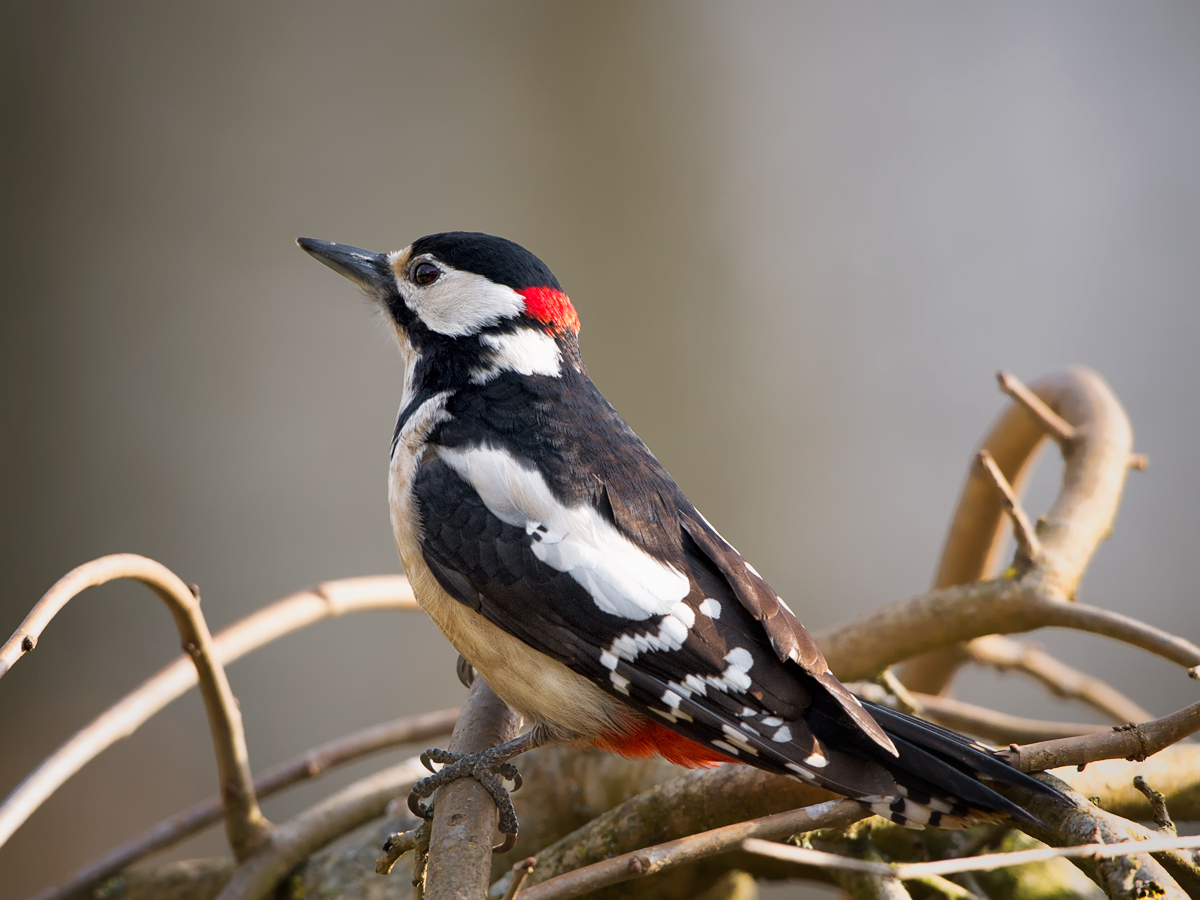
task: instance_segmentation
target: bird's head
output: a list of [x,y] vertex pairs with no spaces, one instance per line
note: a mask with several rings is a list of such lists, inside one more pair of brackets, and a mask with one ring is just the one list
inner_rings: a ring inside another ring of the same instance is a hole
[[475,232],[447,232],[424,236],[399,252],[377,253],[341,244],[306,238],[297,239],[300,247],[324,264],[355,282],[385,309],[404,348],[424,360],[446,386],[457,386],[454,382],[484,382],[505,370],[527,375],[560,375],[567,366],[582,371],[577,342],[579,322],[575,309],[548,267],[536,256],[511,240]]

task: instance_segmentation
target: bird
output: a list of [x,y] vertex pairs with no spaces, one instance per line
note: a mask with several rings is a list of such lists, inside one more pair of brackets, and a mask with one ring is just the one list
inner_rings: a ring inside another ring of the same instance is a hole
[[503,851],[513,846],[519,825],[503,780],[520,782],[512,758],[534,747],[560,742],[589,745],[634,759],[657,755],[687,768],[741,762],[855,799],[871,811],[907,827],[954,827],[1006,818],[1037,825],[1039,819],[995,790],[996,785],[1015,785],[1044,794],[1054,790],[1005,763],[993,751],[957,733],[858,697],[833,676],[819,647],[782,598],[697,509],[589,377],[579,349],[579,315],[557,279],[539,257],[511,240],[472,231],[428,234],[397,252],[381,253],[309,238],[297,239],[302,250],[353,282],[380,307],[394,330],[403,360],[403,388],[390,448],[389,505],[396,546],[417,600],[461,656],[531,728],[511,742],[465,757],[433,749],[422,758],[435,774],[414,786],[408,805],[426,819],[433,811],[422,800],[453,779],[475,776],[497,802]]

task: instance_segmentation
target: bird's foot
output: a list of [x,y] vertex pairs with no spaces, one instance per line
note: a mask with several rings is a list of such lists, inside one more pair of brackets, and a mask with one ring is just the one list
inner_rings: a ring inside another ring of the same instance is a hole
[[[438,749],[430,749],[420,755],[421,762],[434,774],[416,783],[411,790],[407,803],[413,813],[425,819],[432,819],[433,808],[421,801],[431,796],[437,789],[465,777],[474,777],[493,799],[499,812],[499,829],[505,836],[504,842],[492,850],[496,853],[508,852],[515,844],[519,827],[514,805],[502,779],[512,782],[514,791],[521,787],[522,781],[516,766],[508,761],[515,754],[505,745],[471,754],[460,754]],[[444,766],[438,770],[433,767],[435,763]]]

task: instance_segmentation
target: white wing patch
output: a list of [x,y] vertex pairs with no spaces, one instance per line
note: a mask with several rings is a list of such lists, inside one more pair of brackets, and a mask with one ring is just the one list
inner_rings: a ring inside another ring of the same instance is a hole
[[691,588],[687,577],[675,568],[658,561],[633,544],[589,506],[566,507],[554,497],[540,472],[526,467],[504,450],[487,446],[464,449],[438,448],[439,457],[471,484],[491,513],[506,523],[528,531],[534,556],[554,569],[568,574],[587,591],[601,611],[637,622],[656,616],[667,616],[655,637],[657,641],[674,642],[681,628],[685,636],[692,623],[683,621],[678,607]]
[[535,328],[521,328],[513,333],[480,335],[480,341],[490,352],[490,366],[471,370],[471,382],[478,384],[483,384],[505,371],[513,371],[523,375],[561,376],[561,352],[556,340],[550,335]]

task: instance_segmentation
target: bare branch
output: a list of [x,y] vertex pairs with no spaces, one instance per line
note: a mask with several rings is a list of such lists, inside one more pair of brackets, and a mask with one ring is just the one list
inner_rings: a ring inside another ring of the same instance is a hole
[[1200,847],[1200,836],[1171,836],[1141,841],[1127,841],[1115,844],[1097,843],[1078,846],[1037,849],[913,863],[888,863],[861,859],[757,839],[748,839],[741,845],[745,851],[814,867],[842,869],[879,875],[903,881],[933,875],[944,875],[974,871],[988,871],[1058,858],[1083,858],[1106,859],[1165,850],[1195,848]]
[[1068,765],[1081,766],[1098,760],[1117,759],[1143,760],[1200,729],[1200,701],[1165,717],[1136,725],[1118,726],[1107,732],[1079,737],[1058,739],[1009,749],[1005,755],[1009,763],[1024,772],[1036,772]]
[[358,781],[277,827],[266,845],[238,867],[216,900],[263,900],[272,894],[289,871],[314,852],[348,831],[382,815],[389,801],[427,773],[418,758],[414,757]]
[[848,800],[835,800],[758,819],[726,826],[620,855],[549,879],[525,889],[520,900],[566,900],[599,888],[655,873],[737,848],[743,840],[752,837],[783,837],[820,828],[843,827],[870,814],[858,803]]
[[[253,782],[259,798],[265,798],[308,779],[315,778],[338,766],[380,751],[450,733],[458,714],[455,708],[393,720],[328,742],[263,772]],[[213,796],[158,824],[78,871],[67,880],[38,894],[33,900],[61,900],[122,870],[138,859],[176,843],[219,820],[221,815],[220,798]]]
[[995,580],[936,590],[888,605],[815,635],[833,672],[842,680],[871,680],[890,664],[951,644],[991,634],[1023,632],[1046,627],[1064,627],[1118,639],[1188,668],[1190,676],[1200,663],[1200,648],[1189,641],[1119,613],[1059,599],[1047,589],[1041,570],[1036,567],[1020,578]]
[[[197,684],[198,675],[189,657],[183,656],[167,666],[75,734],[27,776],[0,805],[0,844],[4,844],[16,829],[69,778],[108,747],[134,733],[148,719]],[[215,657],[223,666],[284,635],[322,620],[355,612],[386,609],[419,610],[407,580],[402,576],[371,576],[326,582],[281,600],[255,612],[219,632],[212,640]]]
[[[136,554],[116,554],[93,560],[69,572],[44,595],[0,652],[0,677],[19,657],[33,648],[45,627],[71,599],[90,587],[127,577],[151,588],[166,604],[174,619],[184,650],[194,665],[205,704],[216,757],[228,839],[235,857],[243,859],[263,844],[273,828],[259,809],[252,782],[241,716],[200,607],[198,594],[162,564]],[[0,842],[12,833],[0,831]]]
[[[530,880],[537,883],[593,863],[668,839],[682,838],[702,828],[725,825],[809,805],[831,798],[832,794],[790,778],[770,774],[748,766],[732,765],[694,771],[641,792],[537,852],[538,865]],[[507,885],[507,875],[493,885],[490,894],[498,899]]]
[[[487,891],[492,859],[491,847],[498,820],[498,812],[494,801],[482,785],[473,778],[465,778],[440,788],[434,796],[434,816],[426,876],[426,897],[430,900],[451,900],[462,897],[484,897]],[[472,753],[491,748],[517,736],[521,718],[493,693],[482,678],[476,678],[461,713],[448,749],[456,753]]]
[[1021,505],[1013,489],[997,465],[994,459],[985,448],[977,453],[977,460],[991,478],[1003,499],[1004,508],[1012,523],[1014,536],[1017,546],[1017,558],[1025,565],[1031,565],[1037,562],[1041,554],[1040,543],[1033,526]]
[[[1132,431],[1122,406],[1102,377],[1089,369],[1071,368],[1037,380],[1030,389],[1054,414],[1075,429],[1069,446],[1064,448],[1064,469],[1061,489],[1038,532],[1044,556],[1038,568],[1041,593],[1050,598],[1073,598],[1084,570],[1100,541],[1109,533],[1118,507],[1132,449]],[[932,586],[939,590],[980,581],[996,571],[1006,532],[1003,502],[986,472],[973,464],[963,487]],[[982,443],[1013,490],[1019,494],[1037,449],[1046,436],[1044,422],[1027,413],[1027,406],[1014,402],[1001,414]],[[906,664],[901,678],[911,689],[932,694],[943,693],[961,660],[961,648],[944,647]]]
[[1040,682],[1056,696],[1082,702],[1107,716],[1116,723],[1147,721],[1154,718],[1153,714],[1102,680],[1067,665],[1039,648],[998,635],[976,638],[965,645],[968,660],[979,665],[984,665],[999,671],[1015,671],[1029,676]]
[[1143,762],[1108,760],[1091,763],[1080,773],[1075,767],[1056,769],[1054,774],[1083,796],[1100,798],[1100,805],[1107,811],[1131,820],[1148,820],[1154,815],[1145,797],[1133,787],[1133,776],[1140,776],[1162,793],[1176,818],[1182,821],[1200,821],[1200,744],[1188,743],[1173,744]]

